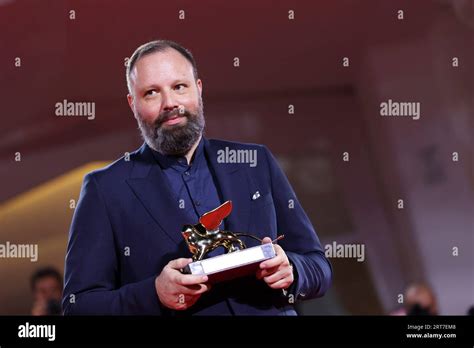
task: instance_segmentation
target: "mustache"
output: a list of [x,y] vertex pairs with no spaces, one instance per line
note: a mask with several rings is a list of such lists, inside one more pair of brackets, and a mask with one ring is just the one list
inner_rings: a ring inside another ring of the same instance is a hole
[[160,127],[163,123],[176,116],[183,116],[188,118],[192,116],[190,112],[186,109],[174,109],[170,111],[165,111],[161,113],[155,122],[155,127]]

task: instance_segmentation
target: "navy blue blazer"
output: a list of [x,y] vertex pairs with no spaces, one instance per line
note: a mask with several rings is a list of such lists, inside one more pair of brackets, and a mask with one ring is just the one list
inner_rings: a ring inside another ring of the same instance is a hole
[[[162,306],[156,294],[154,282],[156,277],[170,260],[191,255],[180,232],[184,223],[194,224],[175,203],[176,199],[166,183],[166,179],[151,150],[146,144],[131,154],[129,160],[123,157],[106,167],[89,173],[85,177],[70,229],[65,264],[65,281],[63,307],[65,315],[274,315],[294,313],[293,306],[296,301],[323,296],[331,284],[332,270],[310,221],[298,201],[293,190],[274,157],[265,146],[204,139],[205,153],[222,202],[232,199],[233,211],[226,220],[226,229],[233,231],[244,231],[262,238],[268,236],[273,239],[282,233],[286,237],[279,242],[293,265],[295,273],[295,281],[284,297],[281,290],[273,290],[262,280],[258,280],[252,275],[216,285],[202,296],[192,307],[184,311],[174,311]],[[256,150],[258,165],[253,167],[248,164],[236,163],[218,163],[218,151],[227,148],[237,150]],[[245,239],[247,246],[257,245],[258,241]]]

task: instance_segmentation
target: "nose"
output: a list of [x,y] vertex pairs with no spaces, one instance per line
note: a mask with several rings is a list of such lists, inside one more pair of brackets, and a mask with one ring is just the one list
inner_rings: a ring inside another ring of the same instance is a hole
[[170,111],[176,108],[178,108],[179,105],[176,102],[172,96],[170,92],[163,92],[162,97],[162,107],[163,111]]

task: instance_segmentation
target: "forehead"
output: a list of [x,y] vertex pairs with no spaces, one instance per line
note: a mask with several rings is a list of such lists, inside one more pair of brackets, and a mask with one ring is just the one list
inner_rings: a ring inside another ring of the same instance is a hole
[[170,48],[162,52],[155,52],[141,57],[136,63],[131,73],[131,77],[137,87],[144,87],[148,85],[165,85],[168,83],[173,83],[179,79],[193,79],[193,68],[191,63],[182,55],[174,49]]
[[45,277],[38,279],[35,286],[38,287],[51,286],[55,286],[59,285],[59,280],[52,276],[49,276]]

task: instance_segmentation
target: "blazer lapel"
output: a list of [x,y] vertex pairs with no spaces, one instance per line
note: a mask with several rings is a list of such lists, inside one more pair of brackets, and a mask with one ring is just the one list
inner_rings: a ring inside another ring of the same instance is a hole
[[208,161],[210,170],[213,175],[221,195],[222,203],[230,199],[233,204],[233,209],[231,213],[226,219],[225,223],[226,229],[235,232],[248,232],[250,221],[250,213],[249,204],[251,200],[250,191],[250,180],[246,171],[243,169],[242,164],[222,163],[217,163],[218,153],[219,150],[226,150],[215,141],[209,140],[205,138],[204,141],[205,151]]
[[185,241],[180,233],[184,224],[193,223],[185,213],[183,209],[179,209],[175,196],[167,184],[167,180],[159,165],[154,158],[150,148],[144,143],[139,152],[130,177],[127,181],[128,184],[146,209],[164,233],[170,237],[177,245]]

